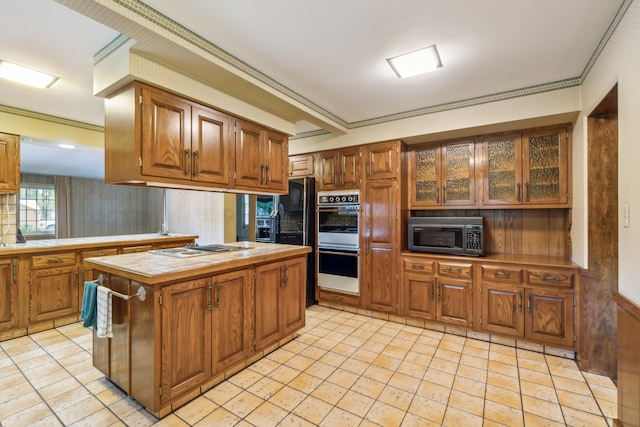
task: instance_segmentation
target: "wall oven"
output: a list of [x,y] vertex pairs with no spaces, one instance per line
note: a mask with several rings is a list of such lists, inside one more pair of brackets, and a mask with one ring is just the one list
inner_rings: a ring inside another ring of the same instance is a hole
[[359,231],[360,217],[360,199],[358,190],[351,191],[318,191],[317,224],[318,287],[327,290],[359,295],[360,283],[360,235]]

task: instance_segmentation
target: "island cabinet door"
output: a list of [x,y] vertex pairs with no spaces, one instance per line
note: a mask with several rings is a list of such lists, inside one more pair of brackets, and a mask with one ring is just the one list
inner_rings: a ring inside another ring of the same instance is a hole
[[213,307],[212,311],[213,327],[213,373],[221,372],[247,357],[250,348],[251,336],[251,290],[249,284],[249,269],[245,269],[219,275],[213,277]]
[[[64,266],[66,267],[52,268],[32,271],[29,277],[30,287],[30,312],[29,317],[30,323],[47,320],[51,320],[65,316],[74,315],[78,313],[78,269],[74,266]],[[58,257],[49,257],[53,259]]]
[[162,291],[161,324],[161,387],[159,391],[161,403],[166,403],[183,393],[191,390],[211,376],[212,358],[211,330],[212,318],[212,307],[213,299],[211,278],[206,278],[165,286]]
[[255,292],[255,346],[256,350],[261,349],[279,339],[281,331],[279,314],[281,310],[280,288],[283,284],[284,262],[275,262],[256,267]]
[[284,265],[284,276],[281,287],[282,304],[281,308],[282,330],[283,335],[289,334],[305,325],[305,303],[306,281],[306,261],[304,257],[300,257],[286,261]]

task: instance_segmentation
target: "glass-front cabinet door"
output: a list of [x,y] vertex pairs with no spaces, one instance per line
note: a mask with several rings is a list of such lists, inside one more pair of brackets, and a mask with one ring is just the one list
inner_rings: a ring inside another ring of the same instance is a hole
[[459,143],[452,145],[445,145],[441,148],[443,184],[442,185],[442,197],[441,204],[449,206],[474,206],[476,198],[474,189],[475,177],[475,145],[473,141],[466,143]]
[[523,198],[525,204],[560,204],[567,203],[569,196],[568,190],[569,174],[568,143],[568,130],[564,127],[544,130],[523,134],[523,147],[524,153],[523,174],[525,185]]
[[437,206],[440,202],[440,181],[439,177],[440,173],[439,155],[440,149],[439,147],[421,149],[413,152],[412,160],[409,167],[414,169],[410,171],[410,180],[413,181],[411,188],[411,206],[418,207]]
[[520,133],[483,139],[483,152],[485,160],[483,171],[483,178],[482,182],[483,188],[482,205],[521,204],[523,199],[522,174],[522,145]]

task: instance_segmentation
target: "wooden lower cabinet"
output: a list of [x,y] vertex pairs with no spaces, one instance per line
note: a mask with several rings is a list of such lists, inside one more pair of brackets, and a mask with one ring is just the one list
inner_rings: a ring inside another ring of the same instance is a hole
[[436,320],[436,291],[435,276],[428,274],[405,273],[403,278],[404,280],[404,314],[410,317],[428,320]]
[[517,337],[524,336],[524,317],[523,306],[524,290],[522,286],[510,284],[494,283],[483,283],[481,287],[480,296],[481,315],[480,320],[480,327],[483,331],[508,335]]
[[468,327],[473,327],[472,281],[464,280],[448,278],[439,278],[437,285],[437,320],[448,323]]
[[79,296],[79,284],[78,271],[75,252],[31,256],[31,269],[28,278],[30,293],[30,302],[29,319],[30,323],[54,319],[78,314]]
[[575,334],[574,318],[575,296],[574,292],[564,291],[553,289],[531,288],[527,290],[527,315],[525,323],[525,337],[552,344],[562,346],[573,347],[577,338]]
[[5,258],[0,260],[0,330],[5,330],[17,327],[19,322],[18,301],[17,268],[17,258]]

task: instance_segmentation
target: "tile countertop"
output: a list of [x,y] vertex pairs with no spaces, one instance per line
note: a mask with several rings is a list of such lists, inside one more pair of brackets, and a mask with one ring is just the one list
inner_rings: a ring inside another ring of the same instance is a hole
[[145,252],[90,258],[84,260],[85,264],[91,268],[119,275],[149,285],[158,285],[201,277],[229,270],[236,269],[302,255],[311,252],[311,247],[281,244],[253,242],[231,242],[227,244],[247,247],[243,250],[214,253],[188,258],[178,258],[155,253]]
[[153,242],[157,243],[164,240],[169,241],[176,240],[197,239],[198,235],[174,234],[162,235],[158,233],[150,233],[146,234],[141,234],[119,235],[56,239],[32,240],[25,243],[18,243],[0,247],[0,256],[30,253],[38,253],[61,250],[72,250],[85,248],[93,248],[97,245],[114,246],[125,244],[142,244],[148,242]]

